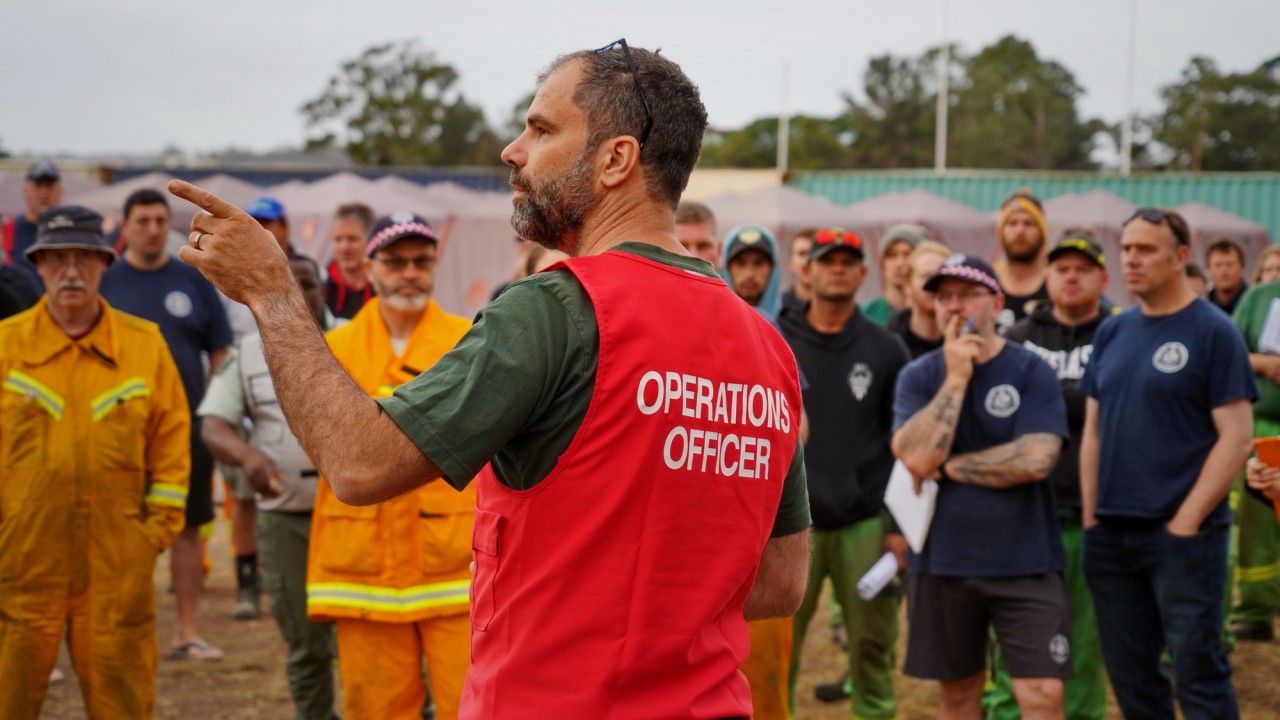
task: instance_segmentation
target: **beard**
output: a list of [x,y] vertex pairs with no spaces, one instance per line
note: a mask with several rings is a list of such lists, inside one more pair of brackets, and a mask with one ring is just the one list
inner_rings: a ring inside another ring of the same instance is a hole
[[520,237],[551,249],[575,255],[576,248],[570,246],[569,235],[579,230],[600,199],[591,186],[592,166],[589,154],[584,151],[566,172],[545,182],[522,174],[518,169],[511,169],[510,183],[525,190],[525,198],[516,200],[511,220],[512,227]]
[[1007,241],[1003,243],[1007,260],[1016,264],[1032,264],[1039,258],[1045,242],[1042,237],[1039,241]]

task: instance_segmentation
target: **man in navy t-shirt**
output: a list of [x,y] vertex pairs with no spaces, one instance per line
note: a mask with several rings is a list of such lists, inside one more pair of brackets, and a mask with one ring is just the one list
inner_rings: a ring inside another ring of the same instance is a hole
[[[113,307],[157,323],[176,362],[194,418],[206,385],[206,367],[215,370],[225,357],[233,339],[224,307],[214,287],[193,268],[171,258],[165,249],[170,219],[166,198],[155,190],[139,190],[125,200],[122,231],[127,243],[122,262],[116,263],[103,275],[102,294]],[[221,658],[222,652],[199,637],[196,625],[196,609],[202,578],[202,556],[198,528],[214,519],[211,492],[213,459],[199,437],[199,423],[192,423],[190,488],[186,513],[186,526],[173,545],[170,558],[177,615],[170,658],[213,660]]]
[[995,320],[1003,306],[1004,293],[990,265],[975,257],[953,254],[924,287],[934,292],[938,319],[944,330],[944,346],[913,361],[900,374],[895,394],[893,452],[917,480],[936,477],[940,482],[935,512],[923,552],[910,556],[908,580],[909,639],[904,673],[941,681],[940,705],[944,716],[978,715],[984,682],[987,640],[992,627],[1001,644],[1023,717],[1060,718],[1063,710],[1063,679],[1070,676],[1071,609],[1062,573],[1065,561],[1052,490],[1046,480],[1068,435],[1065,408],[1054,371],[1035,354],[996,335]]
[[1238,707],[1221,638],[1230,512],[1226,497],[1252,446],[1251,402],[1258,396],[1245,345],[1228,317],[1192,293],[1183,275],[1190,256],[1188,225],[1176,212],[1143,207],[1126,222],[1120,244],[1126,283],[1140,305],[1105,321],[1095,335],[1093,353],[1079,389],[1088,396],[1080,462],[1084,541],[1084,571],[1094,599],[1104,659],[1120,708],[1126,716],[1174,718],[1171,684],[1159,660],[1165,646],[1172,652],[1179,705],[1187,720],[1238,718]]

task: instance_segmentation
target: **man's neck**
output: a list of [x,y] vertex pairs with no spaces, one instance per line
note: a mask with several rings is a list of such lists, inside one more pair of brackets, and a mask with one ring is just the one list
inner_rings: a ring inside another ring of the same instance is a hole
[[1101,310],[1101,303],[1097,301],[1090,304],[1081,306],[1067,306],[1056,304],[1052,306],[1052,317],[1061,325],[1071,327],[1084,323],[1098,316]]
[[612,193],[605,195],[598,206],[578,231],[566,237],[565,247],[559,248],[572,256],[587,256],[600,254],[624,242],[634,242],[652,245],[677,254],[687,254],[676,238],[674,232],[674,216],[670,209],[657,206],[647,199],[647,190],[641,185],[644,200],[633,201],[628,198],[620,198],[616,201],[611,201]]
[[144,255],[131,249],[126,248],[124,255],[125,261],[131,266],[138,270],[149,271],[160,269],[168,262],[168,255],[162,252],[150,257]]
[[809,304],[806,313],[806,320],[810,326],[819,332],[829,334],[837,333],[843,331],[857,311],[856,303],[852,297],[845,300],[826,300],[814,295]]
[[381,316],[392,340],[406,340],[411,337],[416,326],[426,311],[426,307],[416,311],[403,310],[392,306],[385,302],[380,302],[379,308]]
[[798,283],[791,288],[796,299],[800,301],[809,301],[811,297],[808,286],[807,287]]
[[1030,262],[1016,262],[1009,259],[997,264],[995,268],[999,280],[1007,293],[1018,296],[1030,295],[1035,292],[1043,285],[1047,267],[1047,262],[1038,258]]
[[1221,289],[1215,286],[1212,292],[1212,295],[1218,304],[1225,305],[1234,301],[1243,290],[1243,282],[1230,289]]
[[906,304],[905,289],[891,283],[884,287],[884,300],[895,310],[904,308]]
[[334,264],[338,271],[340,281],[355,289],[363,289],[367,281],[363,264],[358,262],[351,268],[347,268]]
[[1003,349],[1006,342],[1003,337],[995,333],[994,326],[984,334],[983,339],[982,348],[978,355],[974,360],[975,364],[983,364],[991,360],[999,354]]
[[927,314],[913,307],[909,315],[908,326],[911,332],[918,337],[925,340],[939,340],[942,336],[942,332],[937,322],[936,315],[931,313]]
[[1139,297],[1139,304],[1142,314],[1148,316],[1164,316],[1174,314],[1189,306],[1198,297],[1187,285],[1184,278],[1179,278],[1175,281],[1164,287],[1149,292]]
[[72,309],[67,308],[50,303],[45,304],[55,324],[72,339],[78,339],[89,333],[96,324],[101,313],[101,304],[95,301]]

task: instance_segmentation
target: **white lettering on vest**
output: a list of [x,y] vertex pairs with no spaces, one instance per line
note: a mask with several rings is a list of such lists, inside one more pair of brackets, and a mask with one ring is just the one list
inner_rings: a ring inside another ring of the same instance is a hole
[[[722,382],[686,373],[651,370],[641,375],[636,388],[636,406],[642,415],[651,416],[661,412],[665,415],[678,414],[707,424],[774,429],[789,434],[793,426],[790,403],[783,391],[762,385]],[[772,453],[771,439],[762,437],[682,425],[671,428],[662,449],[664,462],[669,469],[731,477],[769,479]]]

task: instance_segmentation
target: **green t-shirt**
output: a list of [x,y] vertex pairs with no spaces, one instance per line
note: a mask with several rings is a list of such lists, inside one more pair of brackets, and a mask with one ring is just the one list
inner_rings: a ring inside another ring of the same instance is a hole
[[[1259,353],[1259,343],[1273,300],[1280,299],[1280,281],[1249,287],[1233,312],[1233,320],[1243,335],[1249,353]],[[1255,434],[1274,435],[1280,420],[1280,386],[1263,375],[1254,375],[1260,397],[1253,405]]]
[[[428,371],[379,401],[385,411],[455,487],[464,487],[491,459],[498,478],[516,490],[530,489],[550,473],[582,424],[594,390],[600,332],[588,294],[571,272],[562,270],[537,274],[509,285],[500,296],[478,313],[472,329]],[[811,525],[802,447],[798,444],[788,473],[772,533],[774,537],[798,532]],[[702,275],[718,277],[709,263],[640,243],[624,243],[614,248]]]
[[862,305],[860,309],[866,317],[882,327],[885,326],[894,309],[882,295]]

